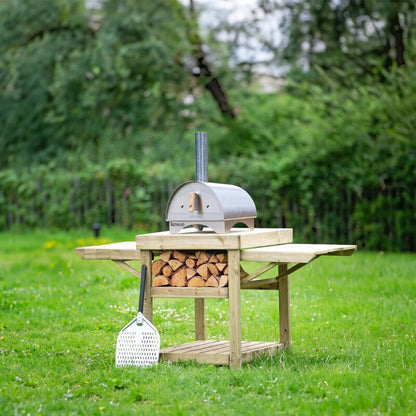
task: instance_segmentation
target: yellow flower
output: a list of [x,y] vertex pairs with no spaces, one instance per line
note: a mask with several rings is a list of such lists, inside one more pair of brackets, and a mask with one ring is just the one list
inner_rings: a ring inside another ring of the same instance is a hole
[[49,241],[48,241],[43,244],[43,248],[46,249],[51,249],[56,247],[60,244],[57,241],[53,240]]

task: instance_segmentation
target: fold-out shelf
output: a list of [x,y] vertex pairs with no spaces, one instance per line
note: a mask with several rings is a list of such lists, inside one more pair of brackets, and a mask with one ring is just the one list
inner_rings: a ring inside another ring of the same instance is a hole
[[[160,352],[160,360],[172,362],[186,361],[193,360],[201,364],[230,365],[230,345],[229,341],[201,340],[163,349]],[[283,349],[283,344],[276,342],[265,342],[241,341],[241,362],[247,362],[258,356],[263,355],[273,356],[279,349]]]

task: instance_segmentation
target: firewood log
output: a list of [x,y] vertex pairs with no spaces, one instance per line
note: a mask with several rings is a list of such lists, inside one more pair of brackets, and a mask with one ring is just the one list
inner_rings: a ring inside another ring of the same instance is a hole
[[173,272],[172,267],[171,269],[170,265],[166,264],[162,269],[162,274],[167,277],[171,276]]
[[169,251],[164,251],[160,254],[159,258],[166,262],[168,262],[169,261],[171,257],[172,252],[171,250]]
[[219,262],[218,258],[215,254],[211,254],[211,256],[209,258],[208,262],[211,263],[217,263]]
[[227,257],[226,253],[217,253],[217,255],[216,255],[218,259],[219,263],[226,263],[227,261]]
[[213,275],[212,275],[206,280],[205,285],[205,286],[210,287],[217,287],[219,286],[219,282],[217,277]]
[[187,278],[188,280],[195,276],[197,273],[197,271],[193,268],[186,268]]
[[194,268],[196,265],[197,260],[189,257],[190,258],[186,259],[185,263],[188,268]]
[[177,250],[173,251],[172,257],[177,260],[183,263],[185,262],[188,256],[186,253],[179,251],[175,251]]
[[228,275],[222,275],[221,277],[220,275],[219,283],[219,287],[226,287],[228,284]]
[[229,265],[226,263],[216,263],[216,265],[217,269],[221,272],[225,271],[223,270]]
[[183,262],[179,262],[181,261],[174,259],[172,259],[168,262],[173,271],[175,271],[184,265]]
[[166,263],[166,262],[160,259],[154,261],[151,268],[152,272],[152,273],[155,277],[156,275],[160,274],[161,270],[164,266]]
[[[152,273],[155,277],[152,282],[152,286],[165,286],[170,285],[176,287],[182,287],[186,286],[193,287],[224,287],[228,286],[228,274],[227,253],[218,251],[208,252],[204,250],[193,251],[165,250],[160,253],[159,258],[152,263]],[[240,274],[243,278],[248,275],[240,265]]]
[[211,263],[209,263],[207,264],[210,274],[213,275],[218,275],[219,273],[219,271],[215,264]]
[[178,287],[185,287],[186,285],[186,278],[187,276],[186,271],[186,267],[181,267],[172,274],[171,281],[171,286]]
[[198,251],[197,253],[196,251],[197,260],[197,266],[198,266],[207,262],[208,262],[209,258],[208,254],[204,251]]
[[204,280],[208,279],[208,278],[212,273],[209,271],[208,264],[203,264],[197,268],[197,272]]
[[188,287],[201,287],[205,286],[205,281],[201,278],[202,277],[196,276],[192,278],[188,281]]
[[162,275],[157,275],[152,281],[152,286],[155,287],[164,286],[168,286],[170,285],[170,281],[166,276]]

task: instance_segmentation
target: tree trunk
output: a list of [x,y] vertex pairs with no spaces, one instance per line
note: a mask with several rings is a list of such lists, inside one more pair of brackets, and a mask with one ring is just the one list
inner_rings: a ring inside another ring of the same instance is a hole
[[405,65],[405,60],[404,56],[405,48],[403,36],[404,31],[400,24],[399,16],[397,10],[394,10],[393,14],[389,16],[389,30],[394,39],[395,58],[397,66],[401,66]]
[[199,71],[194,71],[194,76],[201,76],[205,77],[204,86],[210,92],[222,114],[226,117],[233,119],[236,117],[233,109],[229,102],[228,98],[217,77],[212,72],[206,60],[206,54],[203,49],[202,39],[196,29],[197,25],[195,24],[196,20],[194,5],[193,0],[190,0],[189,10],[190,14],[190,22],[188,22],[186,29],[187,36],[194,52],[192,52],[198,66]]

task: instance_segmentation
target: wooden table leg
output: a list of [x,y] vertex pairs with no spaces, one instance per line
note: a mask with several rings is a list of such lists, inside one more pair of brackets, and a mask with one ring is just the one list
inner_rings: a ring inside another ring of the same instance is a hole
[[152,251],[148,250],[141,250],[140,252],[141,264],[147,266],[146,283],[145,287],[144,302],[144,309],[143,314],[148,320],[152,322],[153,316],[153,300],[151,296],[151,277],[152,255]]
[[198,340],[205,340],[206,338],[205,314],[205,299],[203,298],[195,298],[195,339]]
[[229,325],[230,347],[230,367],[234,369],[240,368],[242,363],[241,350],[241,322],[240,299],[240,250],[228,250],[229,283]]
[[[280,341],[284,346],[284,348],[289,348],[291,343],[290,334],[290,304],[289,281],[289,275],[279,281],[279,321]],[[288,264],[279,264],[279,274],[286,272],[288,269]]]

